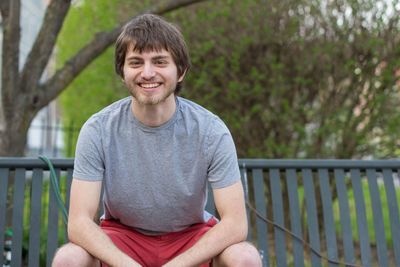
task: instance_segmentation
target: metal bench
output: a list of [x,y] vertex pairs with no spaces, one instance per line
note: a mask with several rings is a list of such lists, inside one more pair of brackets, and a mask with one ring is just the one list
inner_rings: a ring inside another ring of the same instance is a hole
[[[248,205],[249,229],[249,239],[255,243],[262,254],[264,266],[400,266],[400,220],[399,215],[400,191],[400,161],[392,160],[368,161],[336,160],[274,160],[240,159],[239,163]],[[55,194],[49,187],[49,177],[48,166],[38,159],[24,158],[0,158],[0,233],[13,233],[11,236],[0,234],[0,251],[10,250],[5,254],[11,255],[10,266],[50,266],[51,260],[58,246],[67,241],[65,228],[62,222]],[[60,181],[61,191],[67,203],[73,167],[73,159],[53,159],[53,163]],[[214,212],[212,195],[209,195],[208,210]],[[7,260],[0,255],[0,266],[9,266]]]

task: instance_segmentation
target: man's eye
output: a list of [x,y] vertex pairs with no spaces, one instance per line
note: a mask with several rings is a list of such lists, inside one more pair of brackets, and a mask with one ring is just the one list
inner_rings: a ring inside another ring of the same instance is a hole
[[157,60],[155,63],[155,64],[160,65],[166,65],[169,63],[165,60]]
[[137,61],[131,61],[129,64],[129,66],[133,67],[137,67],[141,65],[141,63]]

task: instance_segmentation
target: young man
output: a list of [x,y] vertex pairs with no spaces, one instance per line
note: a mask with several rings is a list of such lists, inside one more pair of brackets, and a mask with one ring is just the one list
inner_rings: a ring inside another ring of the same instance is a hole
[[[76,152],[74,174],[71,190],[68,231],[70,243],[59,249],[53,261],[53,266],[144,266],[209,266],[212,261],[212,266],[261,266],[260,258],[256,249],[245,241],[247,234],[247,224],[243,192],[234,144],[228,129],[220,119],[205,109],[177,95],[190,64],[187,49],[181,33],[172,25],[155,15],[146,14],[135,18],[125,26],[116,43],[115,60],[116,71],[122,78],[132,96],[114,103],[91,117],[84,125],[79,136]],[[207,183],[211,184],[217,209],[220,215],[220,222],[204,210],[207,192]],[[105,213],[99,227],[93,220],[96,214],[102,183],[104,187],[104,205]]]

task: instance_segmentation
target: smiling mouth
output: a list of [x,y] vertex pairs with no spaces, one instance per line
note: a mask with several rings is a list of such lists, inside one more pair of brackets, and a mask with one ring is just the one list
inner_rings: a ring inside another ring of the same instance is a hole
[[153,89],[158,87],[162,84],[160,83],[139,83],[138,85],[143,88],[148,89]]

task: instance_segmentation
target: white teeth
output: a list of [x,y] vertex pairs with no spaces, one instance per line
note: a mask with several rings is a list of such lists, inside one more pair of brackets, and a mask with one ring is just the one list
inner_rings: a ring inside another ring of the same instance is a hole
[[159,83],[141,83],[140,86],[144,88],[154,88],[159,86],[161,84]]

